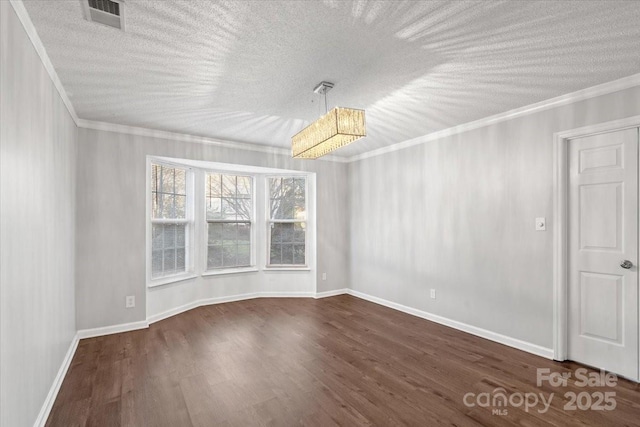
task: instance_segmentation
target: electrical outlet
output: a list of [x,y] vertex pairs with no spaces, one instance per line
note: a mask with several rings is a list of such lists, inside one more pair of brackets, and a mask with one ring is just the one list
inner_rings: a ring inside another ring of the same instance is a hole
[[431,289],[430,292],[430,298],[432,299],[436,299],[436,291],[435,289]]
[[135,306],[135,296],[131,295],[132,296],[126,296],[126,300],[125,307],[128,308],[134,308]]
[[325,281],[326,281],[327,275],[326,273],[322,273],[322,280]]

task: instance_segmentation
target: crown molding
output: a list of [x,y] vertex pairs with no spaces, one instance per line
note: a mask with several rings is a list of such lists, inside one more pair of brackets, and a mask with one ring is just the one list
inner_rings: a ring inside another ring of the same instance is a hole
[[[234,141],[217,139],[213,138],[182,133],[172,132],[106,122],[78,119],[77,126],[81,128],[119,133],[131,135],[165,139],[174,141],[204,144],[217,146],[223,148],[236,149],[280,155],[291,157],[291,149]],[[329,155],[316,160],[344,163],[348,162],[347,157],[341,157]]]
[[[98,130],[115,132],[140,136],[145,136],[164,139],[213,145],[225,148],[237,149],[287,156],[291,156],[291,151],[284,148],[224,140],[173,132],[157,130],[105,122],[93,121],[79,118],[59,78],[33,23],[30,18],[22,0],[9,0],[15,12],[24,28],[42,63],[59,94],[69,113],[77,127]],[[330,161],[344,163],[348,161],[346,157],[330,155],[318,160]]]
[[640,86],[640,73],[587,88],[536,103],[521,107],[477,120],[445,129],[412,139],[407,140],[346,158],[349,163],[393,152],[457,134],[477,129],[494,124],[531,114],[566,105],[638,86]]
[[22,0],[9,0],[11,5],[23,26],[31,42],[40,58],[42,63],[50,77],[60,96],[74,122],[78,124],[79,119],[71,102],[60,80],[40,38],[30,18]]
[[[640,73],[591,87],[508,111],[404,141],[349,157],[342,157],[334,155],[323,156],[320,160],[344,163],[349,163],[393,152],[457,134],[531,114],[634,87],[640,86]],[[291,156],[290,150],[284,148],[218,139],[187,134],[81,119],[78,116],[47,54],[43,44],[21,0],[9,0],[31,41],[70,115],[78,127],[83,128],[159,138],[171,140],[215,145],[219,147]]]

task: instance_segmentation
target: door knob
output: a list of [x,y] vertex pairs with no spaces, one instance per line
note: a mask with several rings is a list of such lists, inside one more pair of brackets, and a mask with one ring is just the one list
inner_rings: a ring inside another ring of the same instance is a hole
[[630,269],[633,267],[633,263],[632,262],[628,260],[625,260],[620,263],[620,266],[625,269]]

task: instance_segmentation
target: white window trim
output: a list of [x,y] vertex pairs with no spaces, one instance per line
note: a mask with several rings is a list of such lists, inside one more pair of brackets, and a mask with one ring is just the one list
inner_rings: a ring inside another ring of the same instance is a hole
[[[309,260],[310,253],[309,248],[309,226],[311,213],[309,199],[309,176],[306,174],[289,173],[291,174],[272,174],[264,176],[265,196],[264,194],[265,204],[265,219],[266,226],[265,230],[266,236],[265,240],[266,244],[265,265],[265,271],[310,271]],[[305,178],[305,220],[289,219],[276,220],[271,219],[270,208],[271,198],[269,182],[271,178]],[[276,223],[305,223],[305,264],[270,264],[271,234],[271,226]]]
[[244,267],[230,268],[211,270],[206,271],[202,273],[202,276],[212,276],[225,275],[243,273],[253,273],[261,271],[255,265],[250,267]]
[[152,280],[147,286],[148,288],[152,288],[169,284],[188,280],[195,279],[200,276],[196,275],[198,274],[190,273],[185,275],[184,273],[179,273],[181,274],[160,277]]
[[[146,185],[145,197],[146,201],[146,281],[149,288],[191,279],[197,277],[194,271],[195,247],[194,243],[195,223],[193,214],[194,210],[195,170],[187,165],[172,162],[151,157],[147,157],[146,177],[145,181]],[[169,167],[181,168],[186,170],[186,210],[184,219],[180,219],[152,218],[152,206],[151,173],[153,164]],[[185,271],[183,272],[153,278],[152,273],[152,228],[154,224],[186,224],[185,247]]]

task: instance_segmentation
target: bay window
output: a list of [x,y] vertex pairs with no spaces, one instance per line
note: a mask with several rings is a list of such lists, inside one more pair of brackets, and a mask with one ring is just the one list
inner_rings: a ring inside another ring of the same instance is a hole
[[[201,277],[210,283],[222,282],[230,274],[259,274],[269,272],[269,280],[276,278],[279,271],[295,270],[297,275],[315,269],[314,176],[303,172],[289,173],[285,170],[182,159],[149,156],[147,182],[147,287],[154,287]],[[295,277],[284,272],[285,281]]]

